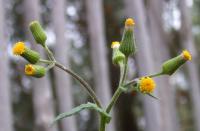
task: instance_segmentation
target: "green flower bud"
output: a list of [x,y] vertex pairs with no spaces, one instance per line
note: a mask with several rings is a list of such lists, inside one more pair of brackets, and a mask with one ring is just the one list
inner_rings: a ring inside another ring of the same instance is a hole
[[111,48],[113,49],[113,53],[112,58],[113,64],[117,64],[115,65],[119,64],[119,63],[124,61],[125,60],[125,56],[119,49],[120,43],[118,42],[112,42]]
[[44,76],[45,76],[46,72],[46,68],[42,66],[38,65],[35,65],[29,64],[25,66],[25,74],[29,76],[34,76],[32,77],[40,78]]
[[184,50],[180,55],[169,60],[163,63],[162,68],[162,74],[171,75],[186,62],[187,62],[187,61],[192,59],[191,54],[186,50]]
[[33,64],[37,63],[39,61],[40,57],[39,53],[28,48],[28,46],[27,48],[23,42],[18,42],[14,45],[13,50],[13,54],[22,56],[23,57],[28,61]]
[[35,21],[31,22],[29,26],[30,30],[31,31],[34,38],[37,43],[40,44],[41,44],[44,48],[47,37],[45,32],[38,21]]
[[135,24],[133,19],[129,18],[128,18],[125,23],[125,27],[121,43],[119,50],[127,57],[130,55],[135,53],[136,49],[135,40],[133,30],[134,24]]

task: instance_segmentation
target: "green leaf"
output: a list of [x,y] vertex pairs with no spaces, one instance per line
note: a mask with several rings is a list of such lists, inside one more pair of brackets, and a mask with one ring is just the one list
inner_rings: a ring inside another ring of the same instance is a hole
[[110,115],[106,113],[103,109],[99,108],[96,104],[88,102],[87,104],[82,104],[79,106],[74,108],[70,111],[68,112],[62,113],[55,118],[52,123],[52,125],[56,122],[64,118],[69,117],[76,114],[85,109],[90,109],[95,110],[106,117],[107,117],[107,121],[108,121],[112,118],[109,116]]

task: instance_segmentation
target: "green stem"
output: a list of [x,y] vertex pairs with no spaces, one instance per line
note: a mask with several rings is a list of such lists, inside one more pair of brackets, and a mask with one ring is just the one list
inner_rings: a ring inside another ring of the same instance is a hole
[[112,98],[111,101],[108,106],[106,110],[107,113],[111,113],[110,112],[113,106],[116,102],[122,92],[123,92],[122,87],[124,83],[126,77],[127,71],[128,62],[128,58],[126,58],[124,62],[124,66],[123,64],[120,64],[120,72],[121,72],[120,76],[120,80],[119,85]]
[[46,67],[48,71],[49,70],[52,69],[55,65],[55,63],[52,63],[50,64]]
[[51,51],[45,43],[45,46],[44,47],[50,60],[55,61],[55,59],[52,52]]
[[[125,84],[124,87],[126,87],[132,84],[136,83],[139,78],[136,78],[132,80]],[[158,73],[151,75],[145,76],[148,77],[152,77],[150,78],[155,77],[162,75],[164,74],[161,72],[159,73]]]
[[111,110],[113,106],[116,102],[120,95],[123,91],[121,87],[123,84],[124,83],[127,72],[127,68],[128,58],[126,58],[124,62],[124,65],[123,63],[119,63],[120,67],[120,80],[119,85],[112,98],[111,101],[106,109],[106,112],[109,113],[110,113]]
[[101,115],[100,118],[100,124],[99,131],[105,131],[106,125],[106,123],[105,118],[106,120],[105,116]]
[[45,60],[44,59],[40,59],[39,62],[47,64],[51,64],[56,62],[53,61]]
[[92,89],[90,85],[82,78],[72,71],[68,69],[64,66],[63,65],[58,63],[59,62],[55,62],[55,66],[56,66],[61,69],[68,73],[74,78],[78,81],[79,81],[79,82],[82,86],[83,87],[87,90],[88,93],[92,98],[97,105],[97,106],[101,108],[101,106],[100,102],[97,97],[95,93]]
[[147,76],[153,78],[151,77],[156,77],[164,74],[161,72],[151,75]]
[[[128,58],[126,58],[124,62],[125,63],[119,63],[120,69],[120,80],[119,85],[112,98],[109,104],[106,109],[106,112],[109,114],[112,108],[123,91],[122,88],[124,82],[126,77],[127,71]],[[100,126],[99,131],[105,131],[106,125],[105,116],[102,116],[101,114]]]
[[[127,74],[127,68],[128,68],[128,57],[126,57],[124,62],[124,69],[123,70],[122,76],[120,77],[121,79],[120,79],[120,82],[119,85],[123,84],[123,82],[125,81],[126,75]],[[121,66],[120,68],[122,68]],[[121,77],[122,77],[122,78]]]
[[132,84],[135,84],[137,82],[138,78],[137,78],[135,79],[134,79],[125,84],[124,87],[126,87]]
[[113,96],[110,103],[107,108],[106,111],[107,113],[111,113],[110,112],[113,106],[116,102],[119,97],[123,91],[122,88],[118,87]]

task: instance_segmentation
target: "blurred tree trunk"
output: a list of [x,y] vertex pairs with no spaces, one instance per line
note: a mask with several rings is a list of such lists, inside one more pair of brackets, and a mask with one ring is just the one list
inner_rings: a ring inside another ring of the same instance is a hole
[[187,7],[186,2],[185,0],[179,0],[179,5],[181,13],[181,23],[182,21],[180,34],[181,36],[181,41],[183,45],[184,48],[189,50],[191,53],[193,57],[193,61],[188,64],[187,65],[188,69],[188,73],[190,81],[189,83],[191,91],[190,89],[190,91],[193,104],[194,116],[194,120],[196,128],[197,131],[200,131],[200,101],[199,103],[200,97],[200,85],[199,80],[200,80],[198,67],[197,64],[197,55],[196,46],[195,48],[192,32],[192,18],[190,17],[191,15],[189,7]]
[[5,131],[13,131],[13,122],[12,118],[11,101],[11,94],[9,78],[9,65],[7,49],[8,46],[7,46],[4,34],[4,21],[5,23],[3,0],[0,0],[0,105],[0,130]]
[[[155,67],[154,69],[155,64],[151,45],[150,40],[150,38],[146,24],[146,14],[144,4],[142,0],[127,0],[125,1],[126,13],[128,17],[130,17],[134,18],[135,22],[136,22],[135,33],[136,40],[138,49],[139,50],[136,55],[136,59],[139,71],[139,75],[142,76],[155,72]],[[144,96],[143,99],[144,113],[146,122],[145,129],[149,131],[161,131],[162,129],[160,123],[161,119],[162,121],[160,114],[160,103],[157,101],[153,99],[148,96]],[[156,91],[156,96],[158,93],[156,89]]]
[[[149,18],[148,27],[149,25],[149,31],[148,33],[150,34],[151,42],[147,42],[152,45],[151,50],[154,54],[154,60],[155,66],[154,66],[157,71],[161,70],[161,66],[163,62],[164,61],[170,58],[168,43],[167,39],[166,38],[166,33],[164,32],[163,25],[162,12],[163,14],[163,0],[149,0],[151,1],[147,1],[148,10],[147,10]],[[162,131],[177,131],[180,129],[179,128],[176,111],[175,93],[175,89],[173,89],[169,82],[169,77],[163,77],[157,79],[157,83],[158,97],[161,99],[160,104],[160,110],[159,123],[158,123],[160,127],[159,130],[162,129]],[[151,120],[146,123],[151,123],[152,121]],[[148,127],[147,130],[149,131]],[[154,131],[156,130],[151,130]]]
[[[70,66],[69,61],[69,53],[70,47],[69,43],[65,38],[64,34],[65,34],[66,25],[65,14],[64,15],[66,6],[65,1],[66,0],[54,0],[53,7],[53,12],[52,17],[53,25],[56,36],[55,56],[58,61],[62,63],[67,67],[69,67]],[[71,85],[72,87],[71,81],[69,75],[59,69],[56,69],[55,67],[55,78],[56,88],[55,88],[58,101],[59,109],[60,113],[64,112],[69,111],[73,108],[73,94],[71,90]],[[61,121],[61,126],[63,130],[64,131],[77,131],[77,128],[74,116],[69,118],[67,118]]]
[[[87,20],[88,28],[89,32],[90,46],[92,61],[92,66],[94,74],[95,88],[97,95],[100,99],[104,107],[107,106],[111,98],[111,93],[109,73],[108,66],[108,62],[107,55],[108,57],[106,46],[105,32],[104,28],[105,28],[104,24],[104,20],[103,5],[102,0],[86,0]],[[109,125],[107,130],[112,131],[114,131],[114,119],[112,119],[112,121]]]
[[[44,77],[39,79],[33,78],[32,84],[33,86],[33,99],[35,118],[35,122],[36,126],[35,130],[38,131],[57,131],[57,126],[49,127],[51,123],[55,116],[54,117],[54,112],[53,99],[52,92],[48,75],[47,75]],[[42,46],[38,45],[37,46],[35,41],[34,41],[30,31],[28,31],[28,26],[31,21],[36,20],[40,20],[40,11],[39,0],[26,0],[24,1],[24,5],[25,11],[24,9],[25,15],[25,26],[27,34],[27,36],[32,45],[33,49],[37,50],[43,57],[45,56],[43,51],[42,50]]]

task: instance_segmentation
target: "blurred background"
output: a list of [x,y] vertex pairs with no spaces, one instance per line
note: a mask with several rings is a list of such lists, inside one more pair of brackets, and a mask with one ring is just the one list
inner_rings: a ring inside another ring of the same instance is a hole
[[60,113],[65,112],[80,104],[92,101],[83,88],[67,74],[54,67],[44,78],[38,79],[27,77],[24,73],[24,65],[28,63],[21,58],[12,55],[12,45],[19,41],[24,41],[30,47],[38,51],[45,59],[46,55],[41,47],[35,43],[28,28],[29,23],[35,19],[41,22],[48,36],[47,43],[55,55],[56,59],[82,76],[91,84],[104,106],[107,105],[118,84],[119,76],[119,71],[118,67],[113,65],[111,61],[112,51],[110,47],[112,41],[120,41],[123,31],[125,19],[129,17],[134,18],[135,22],[135,33],[137,45],[137,55],[130,58],[128,76],[130,80],[136,77],[154,73],[160,71],[161,64],[166,60],[179,54],[184,49],[188,49],[193,56],[193,60],[185,65],[171,77],[167,76],[156,78],[157,83],[157,87],[154,93],[159,100],[133,92],[121,95],[112,113],[113,118],[111,124],[108,126],[107,131],[200,131],[200,78],[199,74],[200,30],[200,0],[0,0],[0,131],[98,131],[98,118],[95,112],[86,110],[75,116],[63,120],[53,127],[49,127],[54,117]]

